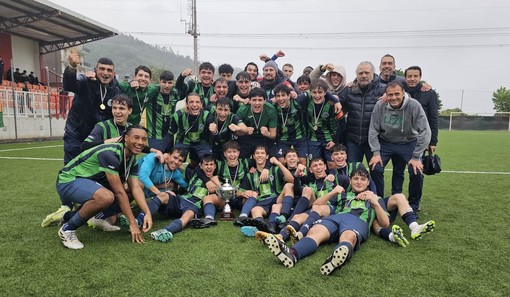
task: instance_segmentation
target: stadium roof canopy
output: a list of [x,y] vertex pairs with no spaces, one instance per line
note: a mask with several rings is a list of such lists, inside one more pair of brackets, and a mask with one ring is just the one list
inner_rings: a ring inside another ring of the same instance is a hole
[[0,32],[19,36],[39,42],[39,50],[41,54],[52,52],[90,42],[118,35],[118,31],[114,29],[50,2],[45,0],[0,0]]

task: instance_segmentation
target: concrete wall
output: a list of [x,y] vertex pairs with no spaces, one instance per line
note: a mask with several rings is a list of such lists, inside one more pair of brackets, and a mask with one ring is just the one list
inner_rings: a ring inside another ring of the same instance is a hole
[[65,120],[52,118],[51,121],[51,133],[50,130],[50,121],[48,117],[18,117],[16,123],[17,126],[15,130],[14,117],[10,116],[4,116],[3,119],[4,127],[0,128],[0,141],[7,142],[16,140],[16,129],[17,131],[17,140],[28,139],[62,139],[64,132]]
[[37,42],[24,38],[18,36],[12,35],[11,38],[12,50],[13,66],[20,69],[20,72],[27,69],[27,75],[30,71],[34,71],[37,77],[41,77],[39,72],[40,68],[39,55],[39,46]]

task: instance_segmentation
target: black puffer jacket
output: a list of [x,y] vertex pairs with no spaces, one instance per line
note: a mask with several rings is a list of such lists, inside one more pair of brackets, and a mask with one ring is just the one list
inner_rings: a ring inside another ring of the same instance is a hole
[[356,80],[355,80],[351,86],[344,89],[340,94],[340,101],[342,105],[343,111],[348,113],[347,118],[347,141],[351,141],[361,145],[362,144],[368,143],[368,133],[370,122],[372,112],[376,103],[385,92],[385,85],[373,80],[364,91],[360,88]]
[[[111,103],[110,99],[121,92],[116,86],[115,78],[107,87],[101,86],[104,98],[101,100],[100,81],[87,79],[84,74],[77,74],[68,67],[64,70],[63,81],[63,86],[65,90],[74,93],[74,97],[71,108],[69,112],[65,127],[65,132],[72,135],[75,138],[82,141],[87,137],[98,122],[112,118]],[[104,104],[104,109],[101,108],[101,104]]]

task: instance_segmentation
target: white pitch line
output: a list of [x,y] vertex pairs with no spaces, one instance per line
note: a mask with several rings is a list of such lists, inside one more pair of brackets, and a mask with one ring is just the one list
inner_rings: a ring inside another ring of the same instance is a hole
[[23,150],[39,149],[48,148],[63,147],[63,145],[55,145],[51,146],[46,146],[32,147],[20,148],[12,149],[8,149],[0,150],[0,152],[20,151]]
[[24,160],[34,160],[51,161],[63,161],[63,159],[53,158],[43,158],[25,157],[12,157],[0,156],[0,159],[7,159]]
[[[458,170],[460,171],[448,170],[442,170],[441,173],[446,173],[465,174],[484,174],[503,175],[510,175],[510,172],[496,172],[478,171],[466,171]],[[394,169],[390,168],[388,168],[384,170],[387,171],[391,171]]]

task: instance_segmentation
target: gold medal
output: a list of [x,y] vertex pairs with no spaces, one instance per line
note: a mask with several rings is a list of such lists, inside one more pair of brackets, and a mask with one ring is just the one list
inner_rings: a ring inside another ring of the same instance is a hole
[[101,104],[100,107],[101,110],[105,110],[106,106],[103,104]]
[[316,125],[314,125],[313,128],[314,131],[317,131],[318,130],[318,126]]

